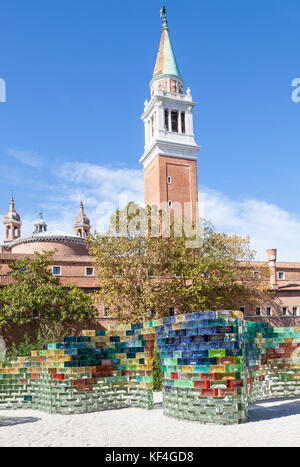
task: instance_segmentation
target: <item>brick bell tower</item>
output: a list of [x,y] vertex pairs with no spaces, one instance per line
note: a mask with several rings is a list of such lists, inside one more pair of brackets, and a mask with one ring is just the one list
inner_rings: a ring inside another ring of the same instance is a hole
[[145,205],[155,205],[175,216],[184,216],[196,223],[198,216],[197,154],[201,148],[195,143],[193,127],[193,109],[195,105],[192,99],[191,90],[187,89],[186,95],[183,93],[184,83],[181,77],[170,39],[165,6],[160,12],[163,19],[163,24],[160,44],[153,76],[150,86],[151,92],[151,102],[146,101],[142,117],[145,127],[145,151],[140,160],[144,167]]
[[4,243],[8,243],[12,241],[21,237],[21,219],[15,208],[14,198],[12,193],[10,201],[10,206],[8,212],[5,214],[3,222],[5,230],[5,236]]

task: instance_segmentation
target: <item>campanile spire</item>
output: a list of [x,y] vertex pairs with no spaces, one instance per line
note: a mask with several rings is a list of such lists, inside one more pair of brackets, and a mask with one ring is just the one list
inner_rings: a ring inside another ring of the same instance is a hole
[[198,216],[197,154],[201,148],[195,142],[193,123],[193,110],[195,105],[189,88],[184,95],[184,83],[181,77],[170,38],[165,7],[160,11],[163,19],[160,43],[153,76],[150,86],[151,90],[151,102],[146,101],[142,117],[145,127],[145,149],[140,161],[144,167],[145,205],[155,205],[164,210],[168,210],[172,213],[179,212],[178,216],[188,217],[196,223]]
[[173,92],[177,92],[182,93],[184,84],[180,74],[179,68],[176,60],[174,50],[170,38],[168,26],[167,22],[166,7],[161,8],[161,17],[163,17],[163,24],[161,34],[161,38],[152,80],[150,84],[151,92],[151,96],[158,89]]

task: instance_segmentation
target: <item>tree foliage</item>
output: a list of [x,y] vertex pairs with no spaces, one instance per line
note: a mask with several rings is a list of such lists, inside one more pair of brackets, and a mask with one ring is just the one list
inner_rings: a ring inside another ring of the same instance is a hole
[[40,253],[36,252],[32,258],[28,257],[24,257],[11,264],[9,274],[13,280],[12,284],[2,288],[0,291],[0,324],[4,325],[10,320],[14,323],[21,326],[32,322],[34,318],[38,317],[41,332],[45,334],[49,333],[49,323],[52,323],[52,327],[59,326],[59,323],[67,323],[73,320],[82,321],[92,319],[96,316],[96,310],[91,296],[86,294],[75,286],[66,286],[61,284],[58,277],[53,276],[50,266],[52,261],[54,252],[48,252]]
[[[131,322],[151,319],[154,312],[156,317],[168,316],[170,306],[183,313],[187,313],[212,309],[237,309],[241,306],[253,306],[262,304],[267,298],[269,282],[268,270],[263,263],[254,263],[255,252],[251,250],[248,238],[217,233],[211,224],[202,220],[199,228],[187,225],[181,232],[176,223],[171,222],[169,230],[162,227],[162,212],[153,214],[148,206],[145,210],[134,203],[129,203],[125,209],[118,211],[112,216],[108,230],[105,234],[96,233],[89,238],[90,252],[94,255],[100,289],[97,298],[108,307],[110,315],[124,322]],[[153,225],[153,219],[159,219],[157,223]]]

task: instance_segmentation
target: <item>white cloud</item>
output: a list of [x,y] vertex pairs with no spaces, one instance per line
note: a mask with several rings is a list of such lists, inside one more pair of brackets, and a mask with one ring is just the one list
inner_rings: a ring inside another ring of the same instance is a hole
[[41,159],[38,153],[33,151],[28,151],[13,149],[6,149],[4,152],[5,154],[14,158],[20,162],[26,165],[36,168],[40,167],[42,164]]
[[143,191],[143,174],[141,170],[123,168],[114,170],[97,165],[88,163],[67,163],[60,167],[56,174],[64,180],[80,186],[82,190],[91,187],[94,193],[107,199],[117,199],[119,194],[123,193],[127,193],[132,196],[140,198]]
[[199,196],[200,216],[210,220],[218,231],[222,231],[230,234],[238,234],[243,236],[250,235],[251,245],[257,252],[257,260],[266,260],[266,250],[272,248],[278,248],[278,259],[281,261],[300,261],[300,216],[295,215],[282,209],[276,205],[254,199],[248,199],[237,201],[231,199],[219,192],[204,187],[200,189]]
[[90,218],[93,230],[104,231],[107,227],[110,217],[117,208],[125,206],[130,201],[134,201],[140,204],[144,204],[144,190],[143,171],[134,169],[122,168],[116,170],[89,163],[67,163],[55,170],[55,174],[67,184],[65,188],[69,202],[74,206],[74,213],[77,213],[80,200],[84,202],[86,212]]

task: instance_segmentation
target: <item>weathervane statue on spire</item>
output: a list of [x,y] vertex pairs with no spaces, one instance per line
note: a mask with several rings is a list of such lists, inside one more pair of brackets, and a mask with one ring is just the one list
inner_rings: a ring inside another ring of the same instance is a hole
[[163,6],[160,11],[161,18],[162,17],[164,17],[166,19],[167,14],[166,13],[166,8],[167,7]]
[[163,24],[167,24],[167,17],[166,6],[163,6],[160,11],[160,15],[162,19],[163,17]]

